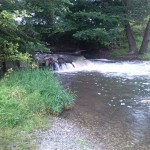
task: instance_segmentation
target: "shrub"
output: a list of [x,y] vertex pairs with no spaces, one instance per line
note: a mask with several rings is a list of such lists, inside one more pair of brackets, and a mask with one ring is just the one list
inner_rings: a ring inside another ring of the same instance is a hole
[[126,56],[128,54],[127,50],[121,49],[123,50],[117,50],[113,52],[112,52],[111,56],[114,57],[119,57]]
[[145,60],[150,60],[150,53],[146,53],[148,54],[139,55],[138,58]]

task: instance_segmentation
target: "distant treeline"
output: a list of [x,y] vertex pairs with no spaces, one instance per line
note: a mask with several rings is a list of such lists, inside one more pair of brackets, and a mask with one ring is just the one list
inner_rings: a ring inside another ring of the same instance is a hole
[[6,68],[5,67],[5,62],[19,60],[23,61],[30,60],[31,56],[36,50],[45,51],[49,51],[49,46],[55,46],[60,45],[73,46],[77,49],[98,49],[102,47],[117,48],[121,49],[126,48],[130,54],[143,54],[148,53],[148,49],[150,28],[150,20],[149,16],[150,12],[150,1],[144,0],[141,1],[137,0],[43,0],[45,1],[37,0],[22,0],[18,1],[14,0],[6,0],[0,2],[0,60],[2,63],[2,69]]

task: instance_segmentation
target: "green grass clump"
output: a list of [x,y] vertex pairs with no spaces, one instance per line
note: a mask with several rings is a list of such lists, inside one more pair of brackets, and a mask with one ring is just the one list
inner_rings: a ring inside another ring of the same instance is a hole
[[[37,149],[38,141],[39,140],[40,136],[39,137],[36,137],[35,133],[34,135],[34,131],[31,135],[30,132],[36,130],[34,129],[39,129],[44,130],[49,128],[53,120],[51,116],[36,115],[26,121],[23,125],[15,127],[16,128],[11,128],[3,127],[5,128],[0,128],[0,150],[25,150],[29,149],[31,150],[35,150]],[[38,140],[36,139],[38,138]]]
[[140,55],[137,57],[143,60],[148,60],[149,62],[150,58],[150,53],[145,54],[141,55]]
[[0,81],[0,90],[1,88],[0,95],[0,126],[3,127],[3,126],[8,127],[15,127],[15,126],[24,122],[35,114],[53,114],[57,115],[61,113],[64,109],[66,107],[71,107],[74,101],[74,96],[68,92],[63,89],[58,80],[49,70],[32,70],[28,69],[30,70],[24,70],[15,72],[9,75],[6,75],[3,80]]
[[40,70],[35,70],[28,69],[24,70],[12,72],[12,70],[8,71],[5,75],[3,79],[0,80],[0,149],[15,149],[15,150],[32,148],[36,147],[35,141],[27,134],[37,129],[47,129],[50,125],[53,119],[52,115],[49,114],[59,115],[64,109],[72,107],[74,103],[75,98],[73,94],[68,91],[64,90],[64,89],[60,84],[58,80],[51,71],[42,69]]
[[117,50],[113,52],[112,52],[111,56],[115,58],[122,57],[123,56],[127,56],[128,54],[127,49],[120,49],[122,50]]

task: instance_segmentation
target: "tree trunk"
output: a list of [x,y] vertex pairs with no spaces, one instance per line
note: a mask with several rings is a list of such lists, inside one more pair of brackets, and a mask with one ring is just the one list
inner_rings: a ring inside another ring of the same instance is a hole
[[140,48],[139,54],[144,54],[148,52],[148,46],[150,39],[150,17],[149,20],[147,24],[147,27],[146,27],[143,39],[142,44]]
[[[135,39],[133,35],[133,33],[129,22],[126,22],[125,27],[125,31],[128,42],[129,48],[129,54],[134,54],[138,52],[138,51]],[[129,0],[122,0],[122,2],[124,6],[125,10],[124,11],[126,20],[127,18],[128,20],[128,10],[129,8],[128,7],[130,6],[130,2],[132,1]]]
[[7,70],[6,66],[6,62],[2,62],[2,72],[5,73],[6,73]]
[[20,64],[19,60],[16,60],[16,65],[19,70],[20,68]]
[[125,29],[126,35],[128,41],[129,49],[129,54],[133,54],[137,53],[138,49],[137,48],[136,42],[132,32],[130,24],[128,23],[129,24],[125,25]]

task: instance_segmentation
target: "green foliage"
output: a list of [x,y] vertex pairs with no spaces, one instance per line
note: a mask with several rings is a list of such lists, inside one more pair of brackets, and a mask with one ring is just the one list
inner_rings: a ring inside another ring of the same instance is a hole
[[116,44],[118,38],[119,40],[120,36],[120,33],[123,31],[121,26],[120,25],[121,23],[124,19],[121,14],[123,14],[123,9],[121,9],[121,5],[118,1],[118,3],[110,1],[106,2],[100,1],[89,1],[79,0],[75,1],[71,1],[72,5],[68,5],[70,11],[66,12],[66,17],[62,23],[56,29],[57,34],[58,32],[63,35],[68,35],[72,34],[72,38],[73,36],[75,41],[83,41],[95,43],[95,44],[105,46],[110,46]]
[[[6,128],[1,128],[0,133],[0,149],[3,150],[9,150],[13,149],[18,150],[23,150],[30,149],[35,150],[36,148],[37,143],[36,142],[34,139],[35,139],[35,137],[30,135],[29,134],[25,132],[20,129],[12,128],[14,129]],[[44,121],[43,123],[45,123]]]
[[0,81],[0,89],[1,87],[0,96],[0,127],[15,127],[19,125],[23,124],[29,119],[33,117],[33,115],[44,114],[53,114],[57,115],[61,113],[64,109],[65,108],[70,106],[71,107],[74,102],[74,98],[73,95],[65,91],[58,81],[49,70],[24,70],[16,72],[15,72],[11,74],[6,74],[4,79]]
[[34,26],[35,31],[39,32],[42,35],[46,36],[50,35],[53,30],[54,32],[56,25],[57,27],[58,22],[60,22],[62,21],[61,16],[63,16],[67,10],[67,6],[66,8],[65,5],[69,5],[70,4],[69,0],[47,0],[43,1],[39,0],[26,0],[25,6],[29,12],[33,12],[35,14],[33,15],[30,13],[32,17],[30,18],[25,18],[25,19],[29,25],[30,24],[33,28]]
[[[0,13],[0,50],[1,48],[0,57],[0,61],[15,60],[22,59],[23,55],[25,55],[23,59],[26,59],[27,53],[32,54],[37,50],[44,51],[48,50],[44,44],[44,43],[48,42],[52,45],[60,41],[60,43],[69,42],[75,43],[79,45],[84,41],[84,43],[91,44],[98,46],[117,46],[118,41],[122,38],[120,36],[123,31],[125,25],[130,23],[136,30],[137,40],[140,34],[142,34],[147,20],[148,20],[150,12],[150,2],[146,0],[141,1],[137,0],[133,0],[129,1],[125,0],[102,0],[98,1],[88,0],[43,0],[45,1],[37,0],[23,0],[19,1],[13,0],[6,0],[1,2]],[[21,21],[17,21],[18,17],[20,17]],[[135,28],[142,26],[139,30]]]
[[143,60],[148,60],[149,62],[150,58],[150,53],[145,54],[141,55],[140,55],[137,57]]
[[78,39],[87,41],[91,41],[91,40],[96,42],[97,43],[107,46],[108,46],[116,42],[117,38],[118,36],[119,38],[119,33],[118,29],[111,29],[108,31],[107,32],[105,28],[97,28],[92,30],[87,30],[79,31],[73,35],[74,37]]
[[[5,11],[0,12],[0,29],[1,33],[0,40],[1,45],[1,49],[2,51],[4,47],[5,48],[6,41],[8,43],[9,43],[13,41],[13,39],[17,38],[16,37],[16,34],[18,30],[18,26],[13,16],[13,14],[8,12],[4,10]],[[13,44],[15,45],[16,43],[12,43],[13,46]]]
[[120,49],[122,50],[117,50],[113,52],[112,52],[111,56],[115,58],[120,58],[118,57],[126,56],[128,53],[127,49]]
[[31,42],[27,42],[23,44],[25,45],[22,46],[22,49],[30,54],[34,54],[36,50],[37,51],[48,52],[50,52],[50,49],[46,48],[44,44],[40,43]]
[[[19,29],[18,28],[17,22],[15,20],[13,13],[6,11],[5,10],[0,13],[0,29],[1,33],[0,42],[0,50],[1,48],[0,55],[0,60],[2,61],[6,61],[21,60],[22,58],[25,59],[25,58],[29,59],[29,57],[25,57],[28,55],[26,53],[25,56],[20,52],[19,43],[18,43],[20,38],[17,35]],[[21,56],[23,57],[20,57]]]
[[[43,51],[47,49],[44,44],[43,45],[41,41],[39,41],[38,33],[33,30],[31,30],[31,27],[29,27],[27,22],[22,24],[22,23],[17,21],[17,17],[22,17],[22,20],[24,20],[24,18],[30,18],[30,16],[26,10],[25,9],[21,9],[24,5],[23,1],[18,2],[16,1],[9,1],[7,0],[6,2],[2,2],[2,4],[0,10],[0,33],[1,31],[0,38],[0,50],[1,48],[0,55],[0,61],[13,61],[17,60],[26,61],[30,59],[30,54],[33,54],[35,50],[42,49]],[[35,37],[36,35],[36,39]]]
[[53,73],[48,70],[25,70],[14,72],[11,68],[5,75],[5,76],[0,82],[0,141],[0,145],[2,149],[13,149],[14,145],[16,150],[25,149],[36,149],[37,144],[33,135],[29,135],[28,133],[40,128],[41,129],[45,129],[49,128],[50,124],[52,121],[52,116],[49,114],[53,114],[57,115],[60,114],[63,110],[71,107],[74,103],[74,95],[64,89],[60,84],[57,78],[53,74]]
[[130,20],[131,21],[135,20],[134,21],[139,23],[145,19],[150,13],[150,1],[146,0],[141,0],[143,1],[137,0],[132,0],[130,1],[129,1],[127,5],[129,6],[127,6],[128,12],[128,16],[127,16]]
[[4,41],[2,42],[0,47],[2,51],[1,50],[0,56],[0,60],[3,61],[13,61],[18,60],[23,61],[25,62],[30,60],[30,54],[28,53],[24,53],[24,54],[18,51],[20,50],[18,50],[19,46],[17,42],[17,44],[13,44],[12,42]]
[[29,134],[37,129],[45,130],[50,128],[53,118],[52,116],[46,116],[39,114],[35,114],[37,115],[32,115],[34,116],[27,120],[26,121],[23,125],[14,128],[10,128],[4,127],[5,128],[0,128],[0,148],[3,150],[5,150],[14,149],[15,146],[15,149],[16,150],[25,150],[27,149],[36,150],[38,144],[36,140],[35,141],[36,137],[33,133],[31,134]]

